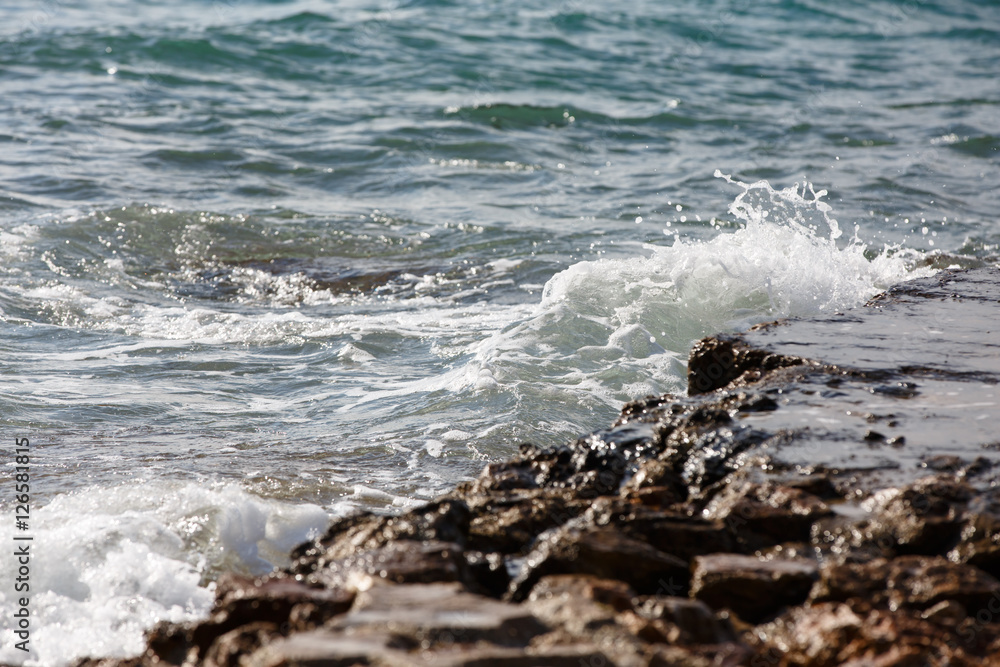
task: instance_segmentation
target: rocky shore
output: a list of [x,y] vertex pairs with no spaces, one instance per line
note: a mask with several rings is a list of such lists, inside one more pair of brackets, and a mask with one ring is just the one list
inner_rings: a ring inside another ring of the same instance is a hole
[[319,540],[296,548],[289,568],[258,579],[228,575],[218,582],[216,607],[208,619],[193,625],[160,624],[149,633],[147,652],[131,660],[85,660],[80,665],[217,665],[252,667],[362,665],[546,666],[665,665],[834,666],[1000,665],[1000,271],[992,268],[945,272],[899,286],[859,309],[819,319],[762,325],[744,334],[705,338],[693,348],[689,364],[690,396],[656,396],[628,404],[611,427],[553,449],[523,444],[514,459],[489,465],[479,478],[420,508],[395,516],[361,514],[337,520]]

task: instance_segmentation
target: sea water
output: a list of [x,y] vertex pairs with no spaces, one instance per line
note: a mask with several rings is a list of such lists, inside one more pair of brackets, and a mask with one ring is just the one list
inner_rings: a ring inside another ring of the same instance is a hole
[[[128,1],[44,0],[6,3],[0,11],[0,390],[4,474],[0,509],[0,663],[63,666],[82,656],[134,656],[153,623],[203,618],[211,606],[213,581],[223,572],[262,573],[283,564],[292,546],[322,531],[332,518],[361,508],[391,513],[432,498],[528,441],[550,445],[606,425],[629,398],[684,390],[686,352],[698,337],[780,317],[822,314],[857,305],[894,283],[944,267],[998,262],[1000,191],[1000,12],[989,2],[648,1],[238,0]],[[16,649],[13,537],[31,535],[29,652]],[[15,438],[30,439],[30,514],[25,531],[16,527]]]

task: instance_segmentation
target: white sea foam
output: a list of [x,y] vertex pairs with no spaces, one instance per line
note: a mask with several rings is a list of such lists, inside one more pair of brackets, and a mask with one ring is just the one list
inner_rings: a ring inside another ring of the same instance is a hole
[[[255,497],[234,486],[169,483],[164,482],[89,489],[61,496],[31,513],[30,611],[31,617],[30,653],[14,649],[15,637],[8,623],[0,634],[0,663],[62,666],[84,656],[127,656],[139,654],[144,646],[143,632],[160,620],[179,622],[205,617],[213,601],[212,585],[205,581],[221,570],[262,573],[283,562],[292,547],[324,529],[330,517],[321,508],[310,505],[293,505]],[[0,615],[9,620],[16,609],[16,598],[22,595],[5,586],[0,592]],[[11,550],[5,550],[0,563],[6,572],[17,571]],[[0,535],[6,544],[14,544],[10,528],[2,529]]]
[[670,246],[647,246],[648,255],[621,259],[604,259],[576,263],[549,280],[534,314],[483,341],[461,379],[464,385],[477,388],[514,387],[537,381],[552,390],[562,386],[578,393],[591,383],[597,396],[612,403],[648,392],[677,390],[682,385],[683,361],[694,340],[718,331],[742,329],[759,322],[777,318],[815,315],[856,306],[899,281],[914,276],[904,260],[885,251],[869,259],[864,245],[855,239],[846,242],[828,204],[807,184],[776,191],[765,181],[747,184],[723,177],[743,189],[728,209],[741,224],[734,233],[722,233],[708,241],[686,241],[676,237]]

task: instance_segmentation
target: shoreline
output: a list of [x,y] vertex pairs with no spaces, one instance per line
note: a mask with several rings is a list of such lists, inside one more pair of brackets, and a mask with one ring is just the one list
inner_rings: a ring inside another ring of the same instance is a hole
[[705,338],[694,345],[689,362],[689,396],[655,396],[626,404],[612,426],[556,448],[522,445],[519,453],[427,505],[393,517],[364,513],[337,519],[322,538],[295,548],[290,567],[257,579],[226,574],[218,583],[211,617],[189,625],[160,624],[150,631],[146,653],[136,658],[83,660],[82,665],[424,665],[975,665],[1000,663],[1000,436],[992,425],[1000,398],[1000,269],[950,270],[899,285],[860,308],[831,316],[761,325],[746,333]]

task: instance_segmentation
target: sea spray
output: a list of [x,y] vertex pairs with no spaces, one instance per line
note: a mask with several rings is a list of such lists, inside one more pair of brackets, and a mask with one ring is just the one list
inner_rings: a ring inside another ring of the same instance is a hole
[[[318,534],[327,524],[330,516],[318,506],[266,500],[252,495],[234,485],[164,482],[92,488],[61,496],[33,513],[35,564],[32,585],[32,651],[27,657],[14,649],[12,629],[0,631],[0,662],[7,664],[65,665],[85,656],[133,656],[143,651],[145,631],[158,621],[182,622],[202,618],[209,612],[214,598],[212,581],[222,571],[262,574],[287,561],[287,553],[297,544]],[[17,599],[11,590],[0,590],[0,615],[9,619]],[[9,529],[0,536],[11,544]],[[7,568],[10,555],[2,557]]]
[[778,190],[763,180],[749,185],[716,172],[717,176],[743,189],[729,206],[738,228],[705,241],[688,241],[675,236],[672,246],[646,246],[647,256],[578,262],[552,277],[544,287],[542,298],[532,315],[482,342],[466,375],[479,388],[506,385],[523,394],[530,383],[551,396],[560,387],[569,401],[586,393],[612,405],[648,393],[682,390],[684,386],[684,360],[694,340],[716,332],[744,329],[756,323],[778,318],[811,316],[856,306],[901,280],[918,275],[902,258],[883,251],[869,260],[866,246],[855,236],[838,246],[843,234],[824,195],[808,183]]

